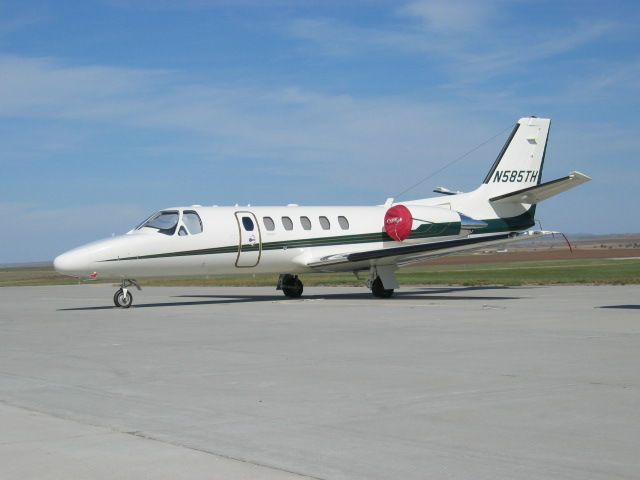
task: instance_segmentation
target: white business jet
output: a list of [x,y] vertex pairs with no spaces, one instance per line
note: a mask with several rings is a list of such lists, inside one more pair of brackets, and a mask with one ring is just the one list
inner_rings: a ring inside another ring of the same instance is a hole
[[524,240],[554,232],[528,230],[535,225],[534,216],[537,203],[590,180],[588,176],[578,172],[546,183],[541,180],[550,125],[550,119],[530,117],[518,121],[482,184],[472,192],[453,192],[444,188],[435,189],[439,197],[395,203],[392,198],[380,206],[361,206],[209,207],[197,205],[164,209],[154,214],[126,234],[82,246],[56,257],[53,265],[58,273],[86,279],[116,279],[122,284],[113,297],[115,306],[127,308],[132,304],[131,286],[139,287],[137,280],[147,277],[201,276],[258,273],[280,274],[277,286],[287,297],[298,298],[304,291],[299,274],[322,272],[368,272],[367,285],[376,297],[389,298],[399,286],[394,272],[400,267],[444,255]]

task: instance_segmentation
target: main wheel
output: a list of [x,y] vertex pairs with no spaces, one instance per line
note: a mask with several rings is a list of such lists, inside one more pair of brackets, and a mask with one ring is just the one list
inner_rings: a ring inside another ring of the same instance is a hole
[[393,289],[385,289],[381,280],[380,277],[376,277],[376,278],[372,284],[371,287],[372,294],[376,297],[381,298],[389,298],[393,295],[394,291]]
[[285,295],[290,298],[298,298],[302,296],[303,290],[303,284],[300,279],[294,278],[288,283],[282,285],[282,290]]
[[123,289],[121,288],[115,292],[113,300],[116,307],[127,308],[131,306],[133,299],[131,292],[128,289],[125,296]]

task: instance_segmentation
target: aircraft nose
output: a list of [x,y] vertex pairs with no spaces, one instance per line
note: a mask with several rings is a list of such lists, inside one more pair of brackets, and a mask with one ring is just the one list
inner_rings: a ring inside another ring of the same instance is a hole
[[79,252],[70,251],[57,256],[54,260],[54,269],[61,274],[71,276],[85,276],[91,273],[89,270],[89,263],[84,255]]

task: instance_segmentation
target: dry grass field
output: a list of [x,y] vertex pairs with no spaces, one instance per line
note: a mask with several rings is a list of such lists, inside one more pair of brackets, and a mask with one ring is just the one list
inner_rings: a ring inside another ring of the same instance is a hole
[[542,261],[558,261],[562,260],[571,261],[620,258],[640,258],[640,248],[626,248],[598,249],[574,248],[571,252],[566,246],[563,248],[559,248],[544,250],[528,250],[520,249],[512,250],[501,253],[492,252],[488,253],[479,253],[467,255],[440,257],[423,265],[454,265],[498,263],[503,262]]

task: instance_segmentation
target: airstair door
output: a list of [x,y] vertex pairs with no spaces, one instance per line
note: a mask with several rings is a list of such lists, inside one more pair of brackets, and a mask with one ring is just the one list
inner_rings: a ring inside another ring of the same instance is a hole
[[260,228],[256,217],[253,213],[246,211],[239,211],[234,213],[238,224],[239,234],[239,246],[235,266],[239,268],[247,268],[254,267],[259,263],[261,255],[262,248]]

